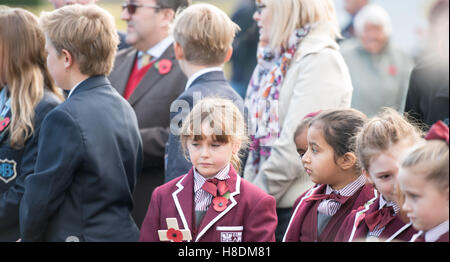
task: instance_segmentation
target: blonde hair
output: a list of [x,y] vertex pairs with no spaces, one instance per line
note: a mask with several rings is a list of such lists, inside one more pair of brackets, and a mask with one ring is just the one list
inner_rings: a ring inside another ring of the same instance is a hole
[[113,66],[119,39],[112,15],[96,5],[82,5],[76,4],[62,7],[52,12],[44,12],[41,14],[40,23],[48,39],[59,54],[65,49],[71,54],[79,65],[80,72],[85,75],[108,75],[111,71]]
[[418,126],[415,125],[408,121],[407,117],[402,115],[393,109],[389,108],[383,108],[383,110],[376,116],[370,119],[361,129],[356,136],[356,153],[360,162],[362,167],[366,170],[368,170],[370,166],[370,159],[377,154],[390,148],[390,147],[403,141],[408,142],[412,145],[421,139],[423,133]]
[[[332,0],[267,0],[266,3],[268,11],[271,12],[272,16],[271,48],[275,50],[281,47],[287,47],[289,39],[295,30],[301,28],[307,24],[322,25],[328,28],[329,34],[332,39],[341,38],[340,30],[334,4]],[[257,2],[261,2],[261,0],[257,0]]]
[[22,148],[28,138],[32,137],[34,130],[34,126],[35,108],[44,96],[44,88],[49,90],[62,100],[64,99],[61,94],[54,85],[46,64],[45,39],[43,32],[39,28],[37,17],[28,11],[20,8],[12,8],[0,6],[0,70],[0,84],[6,84],[8,89],[11,102],[11,123],[9,127],[9,133],[10,143],[13,148]]
[[180,12],[176,17],[173,28],[173,34],[175,41],[180,44],[183,49],[185,57],[187,61],[197,65],[219,65],[224,63],[228,51],[231,47],[236,33],[240,27],[230,19],[225,12],[210,4],[195,4]]
[[[186,157],[188,152],[187,145],[188,140],[201,141],[205,139],[207,134],[203,134],[202,126],[209,123],[209,125],[213,130],[212,139],[213,141],[223,143],[232,143],[241,142],[241,149],[248,147],[248,137],[246,133],[245,121],[243,115],[237,107],[231,100],[218,98],[205,98],[207,99],[200,100],[194,107],[184,122],[181,131],[180,139],[183,150]],[[241,168],[240,154],[239,152],[231,156],[231,163],[238,173]]]
[[427,180],[434,182],[439,188],[444,189],[449,188],[449,148],[448,144],[444,141],[438,140],[430,140],[428,141],[423,141],[410,150],[403,159],[402,164],[402,168],[409,168],[414,167],[420,165],[426,167],[426,170],[428,170],[427,174],[423,174]]

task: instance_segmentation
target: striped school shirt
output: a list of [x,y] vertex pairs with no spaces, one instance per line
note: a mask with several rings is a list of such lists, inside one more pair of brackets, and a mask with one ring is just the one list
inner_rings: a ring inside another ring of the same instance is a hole
[[[379,209],[381,209],[386,206],[391,206],[394,210],[396,216],[399,213],[400,209],[400,208],[396,203],[392,201],[388,201],[384,199],[383,195],[380,195],[379,205]],[[373,231],[368,233],[367,241],[369,242],[375,239],[371,239],[371,237],[375,237],[378,238],[381,234],[385,228],[386,227],[380,228],[378,228],[378,224]]]
[[[346,196],[351,196],[355,193],[362,187],[366,184],[366,179],[364,175],[360,175],[357,179],[340,190],[334,190],[328,185],[327,185],[325,194],[326,193],[327,194],[335,193],[339,195]],[[338,202],[334,200],[330,199],[326,200],[322,200],[318,208],[318,212],[324,215],[329,216],[333,216],[338,211],[341,206],[342,205]]]
[[[213,197],[210,193],[202,189],[203,184],[205,183],[207,179],[197,172],[195,168],[194,169],[194,189],[195,199],[194,197],[195,203],[195,211],[207,211],[212,201]],[[228,165],[221,170],[213,177],[211,178],[216,178],[220,180],[226,180],[230,178],[228,174],[230,170],[230,165]]]

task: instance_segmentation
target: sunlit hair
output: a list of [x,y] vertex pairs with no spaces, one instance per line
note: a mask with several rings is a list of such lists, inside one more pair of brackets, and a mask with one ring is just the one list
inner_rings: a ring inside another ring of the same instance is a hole
[[433,140],[425,141],[425,140],[419,143],[408,152],[403,159],[401,164],[402,168],[407,168],[422,167],[421,170],[427,170],[426,173],[422,174],[426,180],[432,182],[440,189],[444,190],[449,187],[449,146],[445,141],[437,140]]
[[190,62],[197,65],[207,65],[211,66],[223,64],[234,39],[236,33],[240,27],[232,21],[225,12],[214,6],[209,4],[195,4],[182,11],[177,17],[174,23],[173,34],[175,41],[180,44],[183,49],[186,61]]
[[[183,150],[186,156],[188,155],[187,144],[188,140],[199,141],[206,140],[209,135],[213,141],[226,144],[231,143],[241,143],[241,149],[247,148],[248,142],[248,138],[245,125],[244,118],[237,106],[230,100],[218,98],[206,98],[198,102],[184,121],[181,131],[180,139]],[[231,162],[236,171],[239,172],[241,167],[240,155],[237,153],[232,155]],[[202,125],[209,125],[213,134],[205,134]]]
[[28,11],[18,8],[11,8],[3,6],[0,9],[0,86],[6,84],[11,102],[11,122],[9,128],[10,143],[13,148],[22,148],[28,138],[32,136],[34,131],[34,127],[35,108],[44,96],[44,87],[54,93],[62,100],[62,95],[54,85],[52,78],[48,71],[46,63],[45,40],[44,34],[39,27],[37,17]]
[[395,110],[391,108],[383,108],[383,110],[376,116],[368,120],[356,136],[356,153],[361,164],[365,170],[369,170],[370,166],[370,159],[380,153],[387,150],[393,146],[402,143],[406,143],[412,146],[419,141],[423,135],[423,133],[418,126],[408,120],[407,116],[403,116]]
[[[340,38],[340,30],[333,0],[267,0],[265,3],[269,12],[272,14],[271,48],[275,50],[281,47],[287,47],[288,41],[294,31],[308,24],[312,24],[323,27],[328,28],[329,34],[332,39]],[[257,2],[261,2],[261,0],[257,0]]]
[[96,5],[82,5],[77,4],[65,6],[51,12],[42,12],[40,19],[40,23],[44,31],[47,38],[56,50],[58,54],[61,54],[63,49],[68,51],[79,65],[80,72],[85,75],[109,75],[112,69],[114,62],[119,39],[115,25],[114,18],[105,10]]

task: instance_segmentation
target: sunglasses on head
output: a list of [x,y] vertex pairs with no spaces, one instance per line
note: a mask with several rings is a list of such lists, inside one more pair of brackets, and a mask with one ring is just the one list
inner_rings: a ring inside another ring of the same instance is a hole
[[156,5],[146,4],[139,4],[131,2],[126,2],[122,4],[122,10],[128,9],[127,10],[127,12],[131,15],[135,13],[137,8],[142,7],[153,8],[157,10],[161,9],[161,7]]

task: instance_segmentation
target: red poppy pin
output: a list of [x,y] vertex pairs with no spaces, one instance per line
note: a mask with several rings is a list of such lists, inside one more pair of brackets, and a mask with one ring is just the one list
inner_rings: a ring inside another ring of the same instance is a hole
[[391,76],[396,76],[397,74],[397,68],[393,65],[389,66],[389,67],[388,71]]
[[213,207],[217,212],[221,212],[227,208],[228,200],[226,197],[220,196],[218,196],[213,199]]
[[183,238],[183,235],[181,231],[173,228],[169,228],[167,231],[167,238],[172,241],[175,242],[182,242]]
[[5,118],[0,121],[0,132],[1,132],[8,126],[10,122],[10,118],[8,117]]
[[155,68],[158,69],[159,73],[163,75],[168,74],[170,72],[172,68],[172,64],[171,60],[167,59],[163,59],[155,63]]

